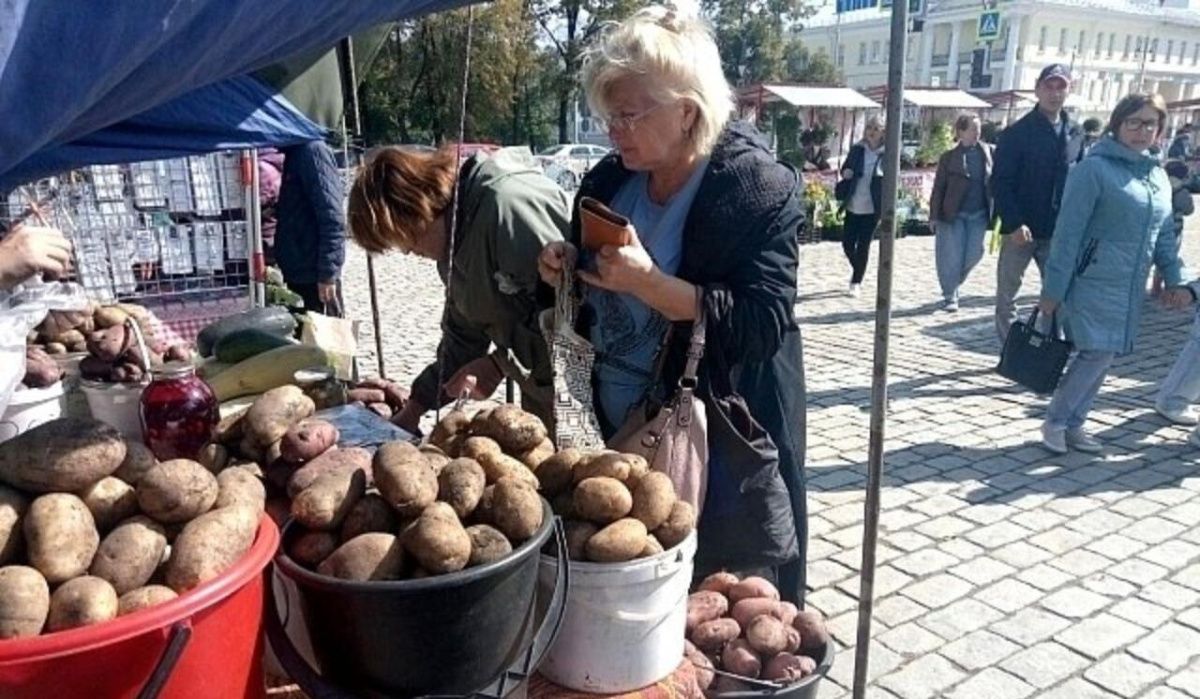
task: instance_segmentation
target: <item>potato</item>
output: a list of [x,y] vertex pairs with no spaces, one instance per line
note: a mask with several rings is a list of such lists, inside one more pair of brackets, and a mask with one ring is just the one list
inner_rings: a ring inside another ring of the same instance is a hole
[[132,335],[126,327],[119,325],[91,332],[87,338],[87,352],[101,361],[110,362],[115,362],[130,349],[132,341]]
[[624,484],[630,477],[631,462],[624,455],[616,452],[604,452],[582,460],[574,467],[573,478],[576,485],[589,478],[600,477],[606,477],[616,479]]
[[197,461],[209,471],[214,474],[218,474],[229,465],[230,457],[229,452],[225,446],[216,442],[212,442],[203,446],[196,458]]
[[96,328],[105,329],[122,325],[129,317],[125,311],[116,306],[103,306],[97,308],[93,314],[93,321]]
[[787,641],[784,652],[793,654],[799,651],[802,642],[801,633],[792,626],[785,622],[784,627]]
[[447,413],[435,426],[430,435],[429,442],[442,448],[450,438],[467,431],[471,421],[465,413],[459,410],[454,410]]
[[739,581],[738,577],[732,573],[721,571],[707,576],[700,584],[697,589],[703,591],[707,590],[714,591],[727,596],[730,588]]
[[719,618],[701,623],[691,632],[690,639],[700,650],[707,652],[719,651],[727,643],[737,638],[741,635],[742,628],[735,620],[727,618]]
[[507,454],[522,454],[534,448],[548,437],[546,427],[539,418],[522,410],[515,405],[505,404],[491,410],[476,433],[496,440]]
[[466,531],[471,540],[471,552],[467,567],[472,567],[489,563],[499,560],[510,554],[513,550],[512,544],[502,532],[488,525],[474,525],[467,528]]
[[45,345],[45,349],[46,353],[52,356],[66,354],[68,350],[67,346],[58,342],[50,342]]
[[555,453],[555,448],[553,443],[548,437],[539,444],[530,450],[520,455],[519,460],[529,469],[536,472],[542,462],[547,459]]
[[778,601],[780,597],[778,590],[772,583],[763,578],[752,576],[744,579],[731,587],[729,591],[730,601],[735,604],[743,599],[756,598],[765,598]]
[[722,651],[721,660],[722,667],[725,671],[751,678],[758,678],[762,669],[762,663],[759,657],[744,639],[735,639],[727,644]]
[[646,558],[660,554],[664,552],[664,550],[660,542],[652,535],[648,535],[646,544],[638,558]]
[[372,466],[376,486],[385,500],[404,518],[417,517],[438,498],[438,478],[429,467],[424,457],[413,445],[403,442],[392,442],[382,445],[376,452]]
[[782,607],[778,601],[767,598],[746,598],[732,605],[730,615],[745,629],[753,619],[761,615],[769,615],[781,620],[783,616]]
[[0,640],[13,638],[37,636],[41,633],[49,612],[50,602],[50,589],[44,577],[35,568],[13,565],[0,568]]
[[586,543],[586,552],[589,560],[600,563],[629,561],[637,557],[645,547],[648,531],[640,521],[626,517],[603,528]]
[[216,477],[199,463],[186,459],[173,459],[159,464],[148,471],[139,482],[136,490],[138,503],[144,513],[163,523],[186,522],[210,510],[215,503],[219,494],[219,486]]
[[364,533],[379,532],[388,532],[393,533],[397,530],[399,521],[395,512],[383,497],[376,493],[368,493],[358,501],[347,515],[341,527],[340,541],[344,543]]
[[798,608],[792,602],[780,602],[780,613],[779,618],[787,626],[792,626],[795,618],[799,612]]
[[781,682],[785,684],[792,684],[811,675],[816,671],[817,663],[812,658],[805,656],[797,656],[790,653],[782,653],[768,660],[762,672],[763,679]]
[[126,445],[117,429],[97,420],[74,418],[60,418],[37,426],[0,444],[0,482],[30,493],[67,492],[79,492],[117,470],[126,456]]
[[238,444],[244,437],[244,419],[249,407],[233,412],[220,419],[214,431],[213,440],[228,447]]
[[808,651],[816,651],[822,649],[831,639],[823,618],[818,611],[805,609],[799,611],[792,622],[795,629],[800,632],[801,638],[800,649]]
[[702,652],[694,645],[690,641],[686,641],[684,657],[694,666],[697,682],[701,690],[708,690],[712,685],[715,677],[714,666],[709,657]]
[[422,568],[435,575],[463,570],[469,562],[472,550],[472,541],[449,504],[439,502],[429,506],[413,525],[405,530],[402,537],[405,549],[414,557]]
[[81,492],[80,496],[92,514],[98,531],[102,533],[108,531],[119,522],[136,514],[138,510],[137,495],[135,489],[124,481],[113,476],[104,478]]
[[694,507],[689,503],[683,500],[676,500],[667,522],[654,530],[654,534],[666,549],[671,549],[683,542],[696,527],[696,513]]
[[632,508],[632,496],[628,489],[617,479],[606,477],[588,478],[579,483],[574,492],[573,499],[574,510],[580,517],[603,525],[614,522],[627,516]]
[[623,453],[624,460],[629,464],[629,477],[624,481],[626,485],[632,489],[636,486],[645,475],[651,471],[650,465],[644,457],[638,454]]
[[92,576],[81,576],[65,582],[55,590],[50,600],[50,607],[45,630],[50,632],[85,626],[111,620],[117,616],[119,602],[117,594],[111,584],[100,578]]
[[630,516],[641,521],[652,531],[665,524],[671,513],[677,498],[671,478],[662,472],[650,472],[641,478],[632,492],[632,506]]
[[494,515],[494,505],[495,485],[490,485],[485,488],[478,504],[471,518],[473,522],[481,524],[492,524]]
[[74,495],[63,493],[54,493],[38,497],[32,502],[23,520],[28,562],[41,573],[51,585],[85,574],[99,545],[99,537],[92,515],[82,500]]
[[478,462],[468,458],[459,458],[448,463],[437,477],[438,489],[438,499],[451,505],[460,519],[465,519],[475,510],[486,486],[486,476],[482,467]]
[[289,541],[287,549],[287,555],[300,565],[314,570],[319,564],[330,556],[339,546],[339,539],[334,533],[325,531],[306,531]]
[[427,465],[433,472],[438,477],[447,464],[448,465],[452,459],[438,450],[436,453],[428,451],[423,447],[421,450],[421,454]]
[[0,484],[0,565],[4,565],[13,559],[21,549],[23,543],[20,525],[22,517],[28,509],[29,502],[25,496],[16,490]]
[[710,591],[698,591],[690,594],[687,599],[687,616],[686,629],[689,634],[701,624],[725,616],[729,610],[728,599],[718,593]]
[[63,378],[63,369],[42,347],[28,346],[25,353],[25,372],[22,382],[28,388],[43,388],[53,385]]
[[337,444],[340,434],[336,426],[324,420],[313,418],[306,418],[291,426],[281,439],[280,452],[283,460],[296,465],[302,465],[310,461]]
[[131,590],[121,595],[118,600],[118,616],[122,616],[162,604],[177,598],[177,593],[170,588],[162,585],[149,585]]
[[315,411],[315,404],[301,389],[293,385],[286,385],[264,392],[249,408],[244,419],[244,433],[255,443],[264,447],[279,441],[294,423],[310,416]]
[[287,493],[290,498],[294,498],[323,474],[332,471],[352,471],[357,470],[363,472],[368,486],[372,484],[372,455],[365,449],[355,447],[343,449],[331,449],[292,473],[287,483]]
[[751,648],[764,656],[772,657],[788,649],[788,637],[782,622],[774,616],[767,614],[763,614],[752,619],[746,629],[746,639]]
[[[465,432],[474,435],[483,435],[488,430],[488,426],[491,415],[495,408],[491,407],[481,409],[473,414]],[[461,432],[456,436],[461,436]]]
[[104,579],[112,585],[118,595],[146,585],[162,562],[167,545],[167,537],[162,526],[145,516],[137,516],[121,522],[102,540],[89,568],[90,575]]
[[478,456],[477,460],[483,468],[488,483],[493,484],[504,478],[512,478],[523,481],[531,486],[536,490],[539,484],[537,476],[518,460],[503,453],[483,453]]
[[247,505],[261,512],[265,509],[266,491],[262,481],[248,468],[241,466],[226,468],[217,475],[218,495],[214,507],[219,509],[237,504]]
[[496,484],[492,506],[492,524],[513,542],[519,544],[534,535],[542,526],[544,515],[542,501],[534,487],[524,481],[508,478],[502,478]]
[[381,389],[369,388],[353,388],[348,391],[347,396],[347,402],[353,403],[358,402],[368,405],[375,403],[385,403],[386,397],[384,393]]
[[471,458],[478,461],[485,454],[503,454],[503,451],[497,442],[490,438],[479,436],[471,436],[462,440],[460,451],[460,457]]
[[404,548],[395,534],[376,532],[370,532],[358,536],[341,545],[317,567],[317,573],[341,579],[358,581],[385,580],[395,580],[400,578],[404,563]]
[[317,478],[312,484],[293,499],[291,510],[293,517],[299,522],[310,529],[325,531],[332,531],[338,529],[352,508],[365,493],[366,487],[365,476],[361,470],[338,470],[326,473]]
[[573,470],[575,466],[582,458],[583,454],[580,450],[573,448],[567,448],[543,460],[536,470],[536,475],[539,481],[541,492],[549,498],[553,498],[570,487],[573,483]]
[[180,594],[218,576],[239,560],[252,547],[261,514],[246,506],[232,506],[208,512],[187,523],[172,544],[171,554],[166,564],[165,577],[166,584]]
[[578,520],[570,520],[565,523],[565,529],[569,560],[582,561],[587,561],[586,546],[587,542],[599,531],[599,527],[590,522]]

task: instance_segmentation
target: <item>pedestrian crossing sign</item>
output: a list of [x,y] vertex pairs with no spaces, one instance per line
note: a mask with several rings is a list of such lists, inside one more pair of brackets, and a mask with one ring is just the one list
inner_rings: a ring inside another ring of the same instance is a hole
[[980,14],[977,31],[977,36],[979,40],[993,40],[999,38],[1000,34],[1000,12],[997,10],[985,11]]

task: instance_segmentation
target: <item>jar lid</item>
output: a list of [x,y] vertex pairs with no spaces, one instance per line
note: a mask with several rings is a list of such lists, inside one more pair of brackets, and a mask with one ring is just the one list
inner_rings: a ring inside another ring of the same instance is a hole
[[167,362],[160,366],[152,368],[151,373],[155,379],[172,379],[183,378],[194,376],[195,372],[195,366],[190,362],[176,360]]

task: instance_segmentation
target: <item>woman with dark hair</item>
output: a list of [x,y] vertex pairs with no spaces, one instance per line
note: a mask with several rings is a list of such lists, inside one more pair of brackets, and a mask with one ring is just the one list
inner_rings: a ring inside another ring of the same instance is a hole
[[982,258],[984,250],[984,239],[991,213],[992,203],[988,185],[993,163],[993,146],[979,141],[981,126],[979,116],[964,113],[954,122],[958,146],[943,154],[937,167],[930,204],[930,218],[936,230],[935,259],[938,277],[943,295],[943,308],[951,313],[958,310],[959,288]]
[[[351,237],[369,253],[396,250],[434,260],[449,292],[442,321],[442,335],[435,359],[413,382],[409,402],[393,421],[414,433],[424,412],[442,406],[473,385],[472,398],[488,398],[506,375],[520,386],[523,407],[549,423],[551,417],[552,383],[548,353],[537,322],[538,254],[547,243],[561,240],[569,221],[569,199],[521,149],[502,149],[491,154],[479,153],[459,166],[454,146],[428,153],[391,146],[377,151],[359,171],[350,193],[348,214]],[[457,217],[451,214],[457,186]],[[453,238],[450,233],[451,218],[457,221]]]
[[1192,296],[1181,284],[1182,265],[1174,245],[1171,215],[1171,187],[1166,174],[1149,149],[1162,134],[1167,114],[1164,98],[1155,94],[1133,94],[1123,99],[1113,111],[1104,136],[1069,174],[1049,256],[1039,308],[1048,317],[1064,306],[1067,333],[1076,351],[1051,400],[1042,429],[1042,444],[1050,451],[1061,454],[1073,449],[1094,454],[1102,451],[1102,444],[1084,430],[1085,421],[1115,355],[1132,351],[1151,265],[1157,265],[1170,289],[1162,295],[1168,305],[1181,305]]

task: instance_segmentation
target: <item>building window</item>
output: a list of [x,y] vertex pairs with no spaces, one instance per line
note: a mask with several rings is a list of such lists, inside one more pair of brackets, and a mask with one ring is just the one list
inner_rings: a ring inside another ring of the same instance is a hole
[[1179,58],[1178,62],[1182,65],[1185,62],[1186,58],[1188,43],[1187,41],[1181,41],[1180,45]]
[[859,50],[858,65],[862,66],[866,64],[867,46],[865,42],[860,42],[859,46]]
[[1064,28],[1060,30],[1058,46],[1058,53],[1061,55],[1065,55],[1067,51],[1068,41],[1068,29]]
[[1094,56],[1098,58],[1101,57],[1103,50],[1103,42],[1104,34],[1101,32],[1097,32],[1096,38]]
[[871,43],[871,54],[870,61],[873,65],[879,62],[880,48],[880,41],[876,40]]
[[890,43],[890,39],[888,39],[883,41],[882,59],[885,63],[890,62],[891,50]]
[[1168,40],[1167,45],[1166,51],[1164,55],[1164,60],[1166,63],[1170,63],[1172,55],[1174,54],[1174,40]]
[[1080,57],[1086,55],[1086,34],[1084,30],[1079,31],[1078,43],[1073,54],[1077,52]]
[[1040,53],[1045,53],[1048,33],[1048,27],[1042,26],[1039,32],[1039,37],[1037,47],[1037,51]]
[[1116,33],[1109,34],[1107,52],[1107,58],[1112,59],[1114,56],[1115,51],[1115,47]]
[[839,68],[843,68],[845,63],[845,46],[843,43],[839,43],[837,47],[836,59],[836,63]]
[[1192,60],[1192,65],[1196,65],[1200,64],[1200,42],[1196,42],[1198,43],[1194,46]]
[[1124,48],[1123,59],[1128,60],[1131,54],[1132,36],[1127,34],[1125,40]]

